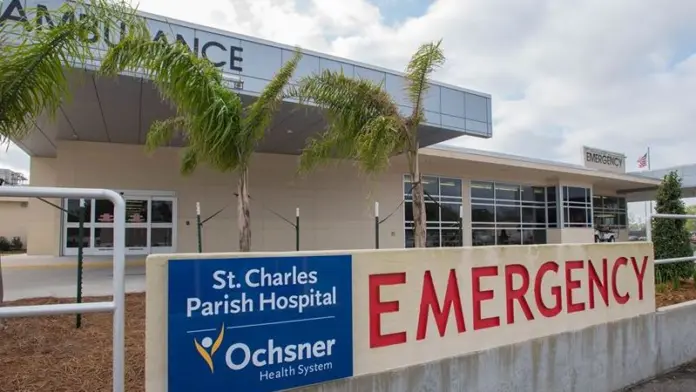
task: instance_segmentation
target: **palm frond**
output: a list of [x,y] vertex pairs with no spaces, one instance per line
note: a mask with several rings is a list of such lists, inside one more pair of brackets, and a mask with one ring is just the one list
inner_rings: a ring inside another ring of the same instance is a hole
[[303,152],[300,161],[300,171],[305,172],[324,162],[333,158],[342,159],[356,159],[362,168],[368,171],[378,170],[386,166],[391,155],[402,150],[408,139],[405,124],[393,99],[381,86],[368,80],[350,78],[339,72],[326,70],[319,74],[302,78],[293,92],[293,96],[299,98],[301,103],[313,103],[324,110],[329,124],[327,131],[310,141]]
[[185,116],[177,116],[162,120],[158,120],[152,123],[148,132],[146,142],[146,149],[150,152],[154,151],[157,148],[167,144],[174,136],[177,132],[181,132],[188,128]]
[[403,122],[401,118],[397,116],[377,116],[366,123],[361,132],[357,135],[356,142],[356,157],[365,171],[370,172],[380,171],[386,168],[390,157],[403,150],[406,141],[403,131]]
[[161,40],[153,41],[147,38],[129,37],[110,49],[102,62],[101,72],[107,75],[114,75],[125,70],[141,71],[154,82],[163,97],[176,107],[177,115],[186,118],[186,127],[185,131],[190,150],[194,151],[199,160],[204,161],[220,171],[229,171],[238,168],[241,158],[241,153],[238,142],[242,129],[242,104],[238,95],[224,86],[221,72],[207,59],[197,57],[187,46],[177,41],[172,43]]
[[422,103],[423,97],[428,88],[430,76],[434,71],[442,66],[445,61],[445,57],[441,47],[442,40],[421,45],[411,59],[406,70],[406,78],[407,82],[406,91],[411,101],[413,108],[413,113],[409,121],[411,124],[416,126],[422,122],[424,116]]
[[199,162],[199,154],[195,149],[189,146],[184,149],[181,164],[181,172],[187,175],[193,173],[197,167]]
[[299,162],[299,173],[307,173],[332,158],[347,159],[355,157],[355,144],[348,133],[334,128],[338,125],[330,122],[329,123],[327,130],[321,134],[310,139],[301,154]]
[[248,159],[259,141],[263,138],[265,132],[272,122],[273,116],[284,97],[284,91],[295,71],[302,57],[300,49],[298,48],[291,59],[285,63],[259,96],[254,103],[247,107],[243,123],[243,130],[242,139],[238,141],[244,151],[245,159]]
[[[23,138],[35,123],[35,119],[45,113],[52,117],[64,100],[69,98],[69,93],[66,69],[72,67],[86,66],[93,58],[89,37],[95,30],[95,26],[103,26],[115,31],[120,28],[122,22],[128,26],[129,35],[145,34],[147,30],[142,19],[137,16],[136,11],[126,2],[116,2],[104,0],[92,0],[88,2],[79,1],[65,3],[57,11],[48,11],[36,9],[27,9],[27,14],[35,16],[28,22],[14,24],[6,23],[0,26],[0,35],[11,37],[4,42],[0,57],[0,145],[10,140]],[[62,21],[51,28],[36,28],[36,18],[48,16],[53,20]],[[85,14],[83,18],[74,17],[65,19],[63,15],[75,15],[79,13]]]
[[359,133],[353,133],[345,132],[339,122],[331,122],[327,131],[310,140],[300,156],[299,170],[302,174],[310,171],[320,164],[332,159],[355,159],[365,172],[377,172],[385,169],[388,165],[390,157],[396,152],[401,152],[405,144],[403,122],[398,116],[377,116],[364,124]]

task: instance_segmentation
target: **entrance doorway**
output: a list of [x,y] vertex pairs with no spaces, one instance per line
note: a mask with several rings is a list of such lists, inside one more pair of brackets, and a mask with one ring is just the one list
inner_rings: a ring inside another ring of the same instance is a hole
[[[126,247],[125,251],[127,255],[145,255],[155,253],[173,253],[176,249],[176,198],[172,195],[164,195],[160,193],[152,193],[148,194],[144,192],[130,193],[124,192],[124,198],[126,202]],[[86,206],[83,245],[84,255],[109,255],[113,254],[114,226],[113,204],[107,200],[86,199]],[[79,209],[79,199],[65,199],[62,206],[72,214],[63,214],[63,255],[70,256],[77,255],[79,222],[77,216]]]

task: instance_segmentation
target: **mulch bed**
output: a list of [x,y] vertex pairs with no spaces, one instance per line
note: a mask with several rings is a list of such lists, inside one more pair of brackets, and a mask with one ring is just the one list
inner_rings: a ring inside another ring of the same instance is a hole
[[675,304],[693,300],[696,300],[696,286],[693,280],[681,281],[679,285],[676,289],[672,284],[657,285],[656,290],[656,305],[659,307]]
[[[111,392],[112,314],[89,314],[84,316],[82,329],[75,329],[75,316],[59,316],[5,320],[4,327],[0,328],[0,392]],[[144,342],[145,330],[145,294],[128,294],[126,302],[126,390],[130,392],[144,391],[144,376],[145,354]],[[669,285],[658,288],[656,295],[657,307],[696,299],[696,287],[693,282],[683,282],[677,290]],[[6,303],[11,306],[37,304],[62,303],[70,301],[52,298],[40,298]],[[104,298],[87,298],[86,301],[107,300]]]
[[[82,328],[75,329],[75,316],[60,316],[8,319],[0,329],[0,392],[107,392],[112,390],[112,315],[108,313],[82,315]],[[144,391],[144,377],[145,355],[144,343],[145,329],[145,294],[129,294],[126,301],[126,390],[130,392]],[[6,304],[13,306],[72,302],[67,300],[51,298],[28,299]],[[84,302],[110,300],[106,298],[87,298]]]

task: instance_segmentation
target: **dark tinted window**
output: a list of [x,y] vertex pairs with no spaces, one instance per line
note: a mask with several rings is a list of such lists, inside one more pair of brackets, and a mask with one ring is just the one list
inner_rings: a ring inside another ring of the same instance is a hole
[[590,201],[587,199],[588,193],[586,188],[574,187],[564,187],[565,192],[564,196],[566,201],[573,203],[587,203]]
[[493,199],[494,197],[493,184],[486,182],[471,182],[471,197],[474,198]]
[[462,183],[460,179],[456,179],[440,178],[440,195],[450,197],[462,197]]
[[501,200],[520,200],[520,187],[517,185],[499,184],[495,184],[495,198]]
[[518,207],[496,206],[496,221],[500,223],[520,223],[521,221],[520,208]]
[[495,222],[495,210],[494,206],[482,205],[472,205],[472,222]]
[[472,232],[472,243],[474,246],[491,245],[495,245],[495,240],[496,234],[495,230],[489,229],[473,229]]

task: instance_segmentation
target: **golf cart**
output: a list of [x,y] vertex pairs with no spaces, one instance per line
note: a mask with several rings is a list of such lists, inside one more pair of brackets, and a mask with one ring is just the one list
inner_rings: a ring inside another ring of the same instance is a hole
[[597,226],[594,231],[594,235],[595,243],[604,242],[616,242],[617,234],[606,226]]

